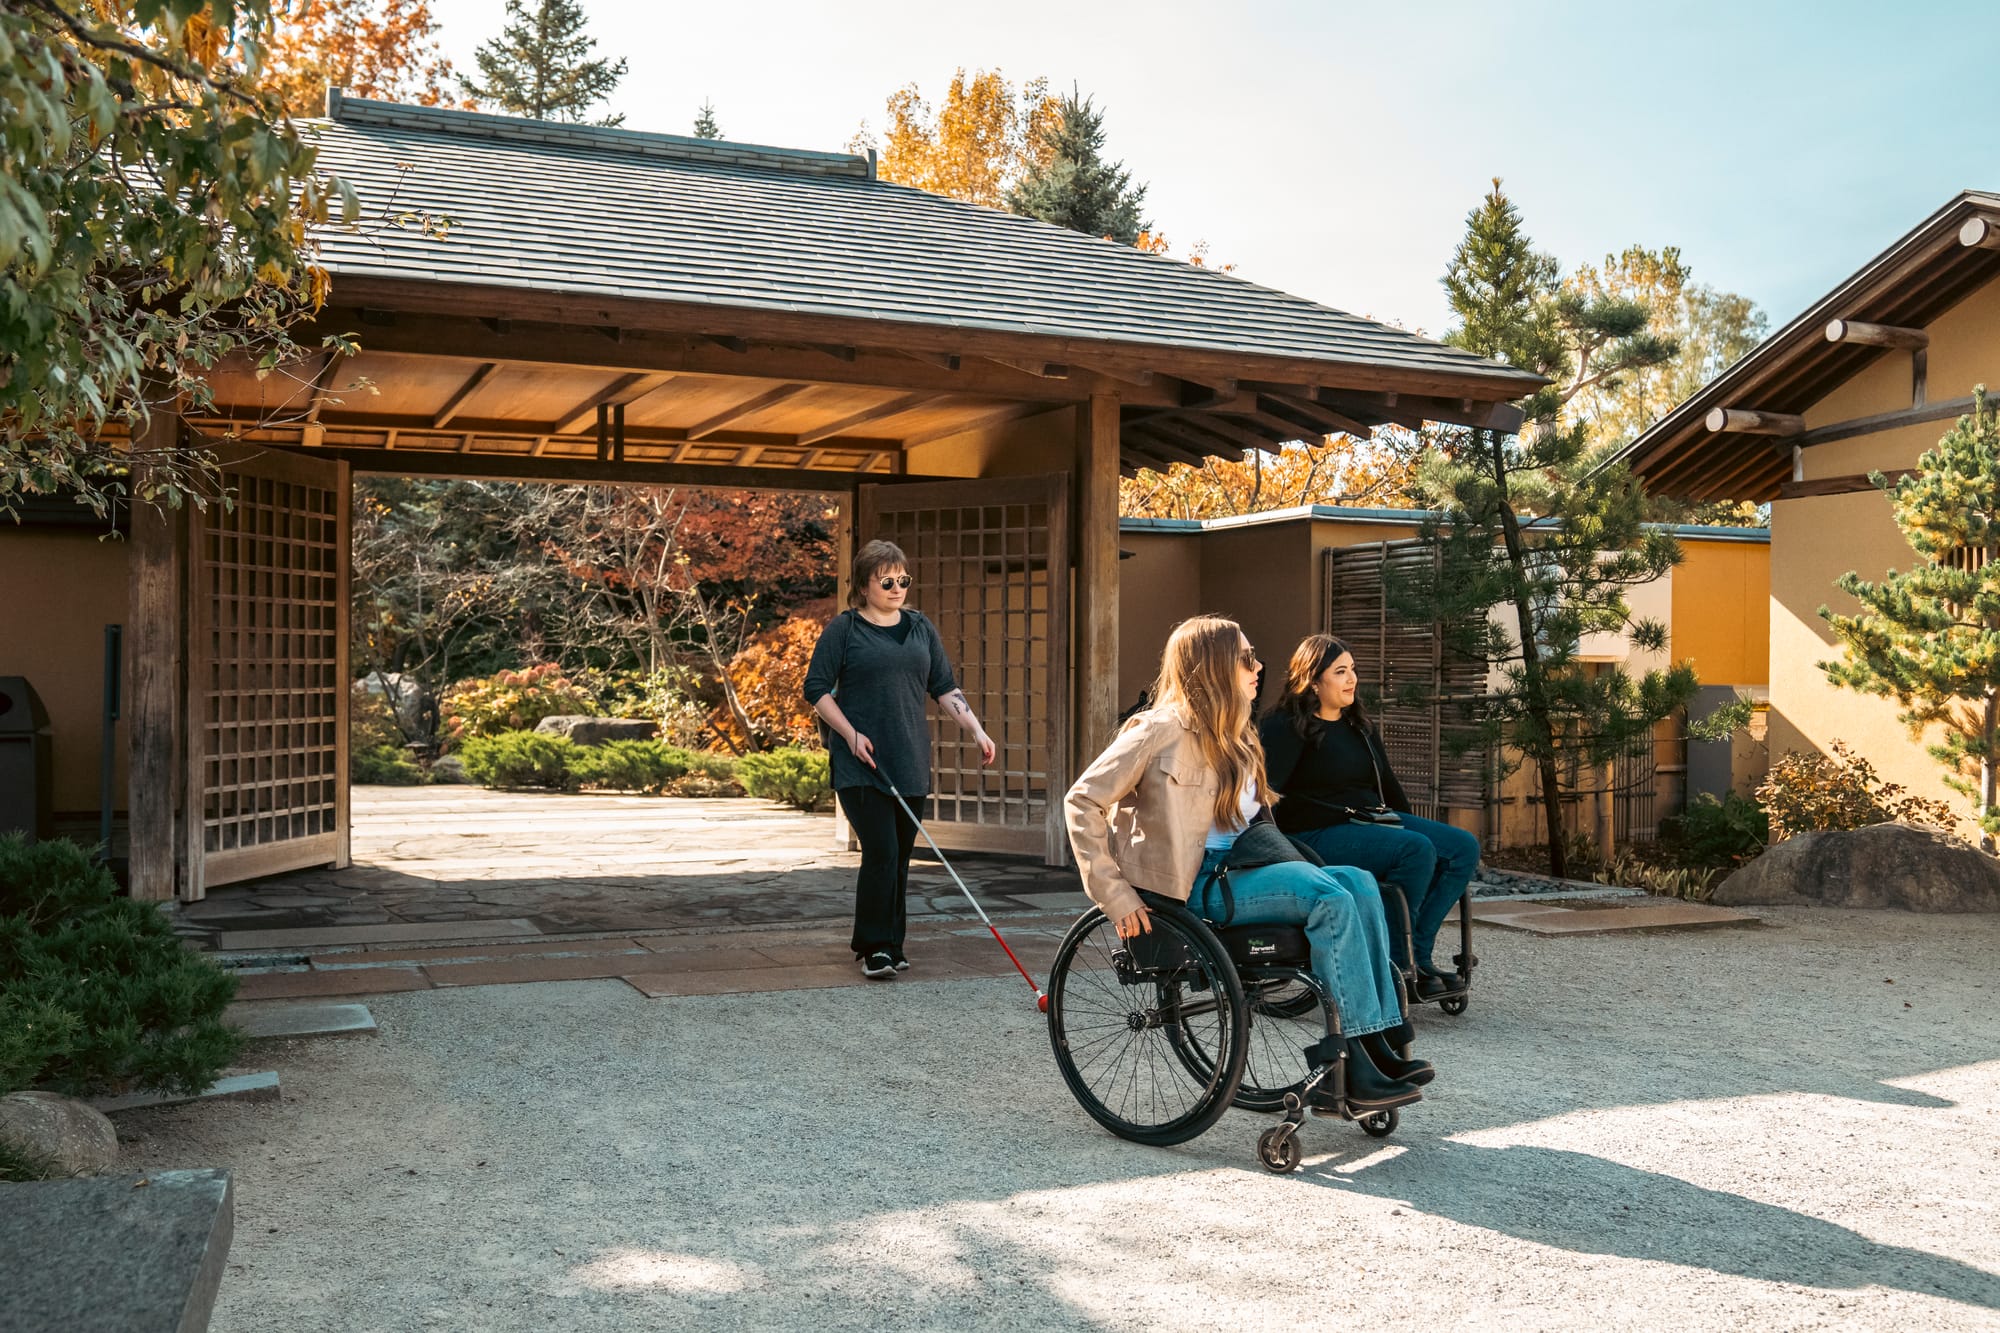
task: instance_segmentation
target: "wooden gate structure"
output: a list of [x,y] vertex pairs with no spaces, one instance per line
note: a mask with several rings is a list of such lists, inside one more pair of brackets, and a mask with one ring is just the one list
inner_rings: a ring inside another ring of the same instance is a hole
[[369,474],[828,493],[861,522],[843,524],[843,564],[857,541],[884,534],[904,540],[966,682],[1005,759],[982,772],[953,735],[939,735],[938,827],[959,844],[1065,859],[1059,798],[1070,777],[1113,733],[1117,709],[1119,476],[1425,419],[1509,430],[1538,377],[1242,280],[877,179],[873,159],[356,100],[334,93],[317,135],[320,168],[355,187],[364,217],[402,219],[319,238],[332,295],[299,340],[327,350],[298,370],[219,365],[200,414],[155,413],[134,463],[187,432],[229,445],[239,508],[201,516],[134,513],[130,565],[132,892],[140,898],[199,897],[212,882],[345,857],[344,687],[348,617],[343,586],[347,477]]
[[1069,783],[1069,577],[1065,561],[1051,556],[1068,549],[1068,477],[1053,475],[890,487],[862,486],[857,510],[859,531],[897,543],[908,557],[920,604],[935,623],[969,701],[997,745],[996,763],[985,768],[977,750],[953,722],[933,717],[933,805],[926,823],[942,846],[1033,855],[1060,864],[1068,843],[1056,805]]

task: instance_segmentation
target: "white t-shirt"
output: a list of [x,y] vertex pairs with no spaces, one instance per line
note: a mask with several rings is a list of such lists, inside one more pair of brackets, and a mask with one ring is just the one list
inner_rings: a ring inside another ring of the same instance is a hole
[[1205,840],[1205,848],[1209,850],[1227,849],[1232,845],[1241,832],[1257,815],[1259,808],[1253,784],[1245,783],[1239,794],[1239,808],[1242,816],[1236,828],[1225,828],[1220,825],[1212,826]]

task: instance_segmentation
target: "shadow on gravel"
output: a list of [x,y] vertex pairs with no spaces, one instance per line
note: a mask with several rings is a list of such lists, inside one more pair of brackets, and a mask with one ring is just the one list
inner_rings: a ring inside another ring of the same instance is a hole
[[[1877,1285],[2000,1310],[2000,1274],[1919,1250],[1881,1244],[1844,1227],[1796,1212],[1584,1154],[1530,1146],[1490,1147],[1445,1141],[1415,1141],[1402,1153],[1345,1175],[1338,1160],[1307,1169],[1300,1177],[1329,1188],[1405,1201],[1428,1214],[1571,1252],[1665,1262],[1759,1280],[1841,1290]],[[1377,1151],[1371,1146],[1349,1150],[1354,1158]]]

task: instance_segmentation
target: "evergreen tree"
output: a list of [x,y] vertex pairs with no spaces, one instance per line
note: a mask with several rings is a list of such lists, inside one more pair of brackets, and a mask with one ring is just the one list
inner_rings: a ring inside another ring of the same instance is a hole
[[705,100],[694,123],[692,132],[694,137],[709,140],[719,140],[724,137],[716,120],[712,103]]
[[1142,213],[1147,186],[1131,184],[1131,173],[1119,162],[1104,162],[1103,113],[1074,90],[1060,104],[1058,114],[1040,127],[1030,148],[1030,166],[1022,181],[1008,194],[1008,208],[1015,213],[1130,246],[1148,226]]
[[2000,424],[1982,386],[1975,393],[1975,408],[1921,458],[1916,469],[1891,486],[1879,471],[1871,479],[1888,493],[1896,522],[1921,560],[1914,568],[1871,584],[1850,570],[1837,585],[1862,604],[1861,614],[1845,617],[1820,608],[1845,650],[1842,661],[1820,663],[1831,683],[1897,700],[1901,718],[1919,738],[1933,726],[1943,727],[1942,740],[1925,748],[1946,770],[1945,784],[1975,802],[1984,847],[1991,852],[2000,829],[2000,810],[1996,810],[1996,763],[2000,763]]
[[[584,31],[588,20],[576,0],[533,0],[506,0],[507,23],[500,37],[481,45],[474,54],[481,80],[460,79],[465,93],[481,101],[493,103],[508,113],[543,120],[580,121],[587,110],[611,94],[628,69],[624,57],[614,62],[589,56],[597,43]],[[604,126],[619,126],[625,117],[618,115],[593,122]]]
[[[1585,634],[1624,633],[1640,652],[1665,650],[1665,627],[1633,616],[1625,591],[1658,579],[1682,558],[1677,544],[1634,478],[1589,447],[1586,426],[1563,421],[1563,405],[1585,387],[1674,354],[1673,345],[1646,332],[1649,312],[1643,303],[1564,292],[1556,259],[1534,249],[1518,210],[1496,182],[1468,219],[1468,229],[1442,281],[1459,323],[1448,342],[1544,376],[1551,382],[1524,402],[1525,431],[1476,430],[1432,457],[1419,474],[1416,490],[1434,514],[1423,532],[1441,551],[1434,572],[1391,589],[1405,611],[1444,625],[1452,649],[1498,668],[1504,683],[1480,701],[1480,739],[1501,746],[1511,764],[1531,763],[1538,775],[1553,874],[1568,873],[1561,813],[1565,784],[1625,753],[1692,700],[1699,681],[1686,662],[1636,678],[1619,667],[1588,665],[1579,656]],[[1723,734],[1742,717],[1742,708],[1720,710],[1697,734]],[[1511,613],[1502,624],[1487,616],[1497,606]]]

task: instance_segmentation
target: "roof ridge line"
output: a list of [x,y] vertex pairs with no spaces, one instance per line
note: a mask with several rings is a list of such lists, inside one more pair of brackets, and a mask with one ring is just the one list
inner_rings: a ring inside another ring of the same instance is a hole
[[762,145],[603,126],[539,120],[491,113],[423,106],[356,97],[337,87],[328,87],[326,120],[349,125],[386,127],[534,145],[554,145],[593,148],[624,155],[762,168],[798,174],[872,179],[875,170],[867,155]]

